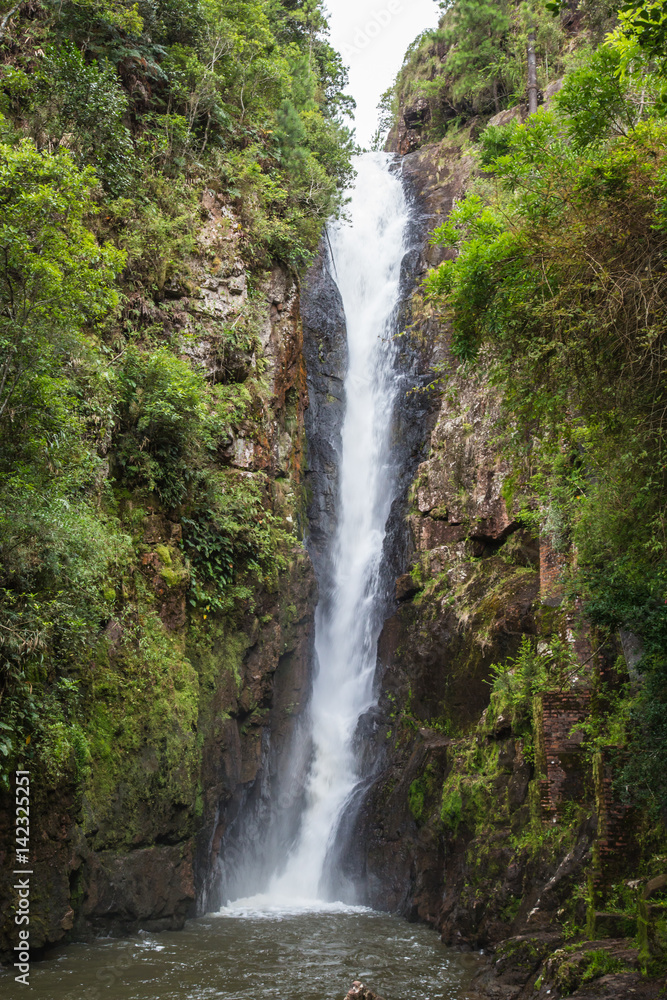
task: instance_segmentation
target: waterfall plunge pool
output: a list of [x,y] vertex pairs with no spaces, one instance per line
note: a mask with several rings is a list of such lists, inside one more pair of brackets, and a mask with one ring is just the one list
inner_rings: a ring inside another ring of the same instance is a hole
[[431,928],[365,909],[333,905],[313,911],[268,909],[261,911],[240,905],[191,921],[180,932],[142,933],[129,940],[101,939],[90,945],[74,944],[54,951],[47,959],[32,964],[29,989],[15,982],[9,973],[0,974],[0,992],[5,1000],[16,1000],[27,995],[43,1000],[275,1000],[343,1000],[354,979],[359,979],[387,1000],[469,1000],[473,995],[469,986],[481,960],[474,954],[461,954],[442,945]]

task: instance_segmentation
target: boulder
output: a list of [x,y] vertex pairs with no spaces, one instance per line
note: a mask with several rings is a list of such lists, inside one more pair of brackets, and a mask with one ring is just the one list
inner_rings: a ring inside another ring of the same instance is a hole
[[642,899],[646,900],[661,892],[667,888],[667,875],[663,874],[651,879],[647,884],[642,893]]
[[347,994],[346,1000],[383,1000],[380,996],[376,994],[359,981],[355,981]]

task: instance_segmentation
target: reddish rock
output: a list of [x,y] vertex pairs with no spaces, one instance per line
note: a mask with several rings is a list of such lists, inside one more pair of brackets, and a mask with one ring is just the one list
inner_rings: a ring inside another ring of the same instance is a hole
[[557,551],[549,537],[541,534],[540,541],[540,598],[543,603],[549,606],[556,607],[561,603],[564,592],[564,585],[561,579],[564,570],[568,564],[571,556],[570,551]]

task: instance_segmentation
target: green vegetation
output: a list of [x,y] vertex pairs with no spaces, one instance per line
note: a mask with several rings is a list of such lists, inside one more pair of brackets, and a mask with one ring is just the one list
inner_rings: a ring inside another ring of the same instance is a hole
[[[299,493],[275,490],[270,477],[253,467],[234,468],[230,456],[236,440],[264,449],[273,415],[260,336],[268,317],[260,286],[276,263],[294,275],[312,259],[324,221],[339,210],[354,148],[344,118],[350,107],[341,60],[328,44],[322,4],[308,0],[38,0],[9,9],[0,38],[0,536],[0,761],[4,786],[17,761],[35,762],[50,785],[71,781],[99,809],[142,746],[155,754],[154,794],[182,796],[195,784],[199,680],[182,647],[182,604],[205,635],[193,646],[196,662],[209,664],[211,649],[235,650],[230,661],[239,669],[232,635],[259,590],[275,588],[294,551],[295,535],[284,519]],[[225,316],[208,307],[200,286],[217,279],[236,281]],[[128,780],[140,801],[144,773],[135,761]]]
[[611,0],[578,0],[574,3],[545,0],[502,0],[496,3],[477,0],[442,0],[443,15],[437,28],[421,34],[408,49],[395,83],[382,97],[380,127],[375,142],[379,147],[390,129],[396,129],[406,109],[420,102],[422,122],[418,125],[422,141],[437,141],[446,135],[456,141],[459,126],[471,124],[479,135],[480,125],[492,116],[527,101],[527,71],[529,39],[535,52],[538,89],[542,92],[580,62],[615,28],[622,39],[629,39],[623,48],[623,63],[635,69],[646,48],[638,48],[634,40],[641,35],[647,47],[650,31],[655,39],[652,56],[659,56],[661,3],[654,4],[646,20],[641,19],[647,5],[627,4],[618,18],[618,5]]
[[427,764],[419,776],[410,785],[408,797],[409,808],[414,818],[419,825],[424,824],[438,807],[442,780],[437,767],[432,762]]
[[[534,34],[539,86],[543,89],[562,74],[566,44],[566,27],[562,19],[555,18],[543,0],[489,2],[476,0],[457,0],[441,4],[445,11],[438,27],[421,35],[409,48],[394,86],[384,95],[382,103],[382,123],[385,129],[395,126],[403,110],[419,100],[426,101],[429,117],[422,133],[424,139],[431,141],[438,139],[461,124],[481,116],[489,117],[525,98],[527,75],[527,43],[529,34]],[[596,35],[598,8],[609,5],[592,0],[586,15],[590,36]]]
[[521,732],[527,722],[532,723],[534,699],[546,691],[561,691],[570,689],[573,678],[580,669],[580,664],[570,643],[555,635],[550,636],[548,642],[540,642],[538,651],[535,639],[523,635],[517,656],[508,658],[503,664],[493,664],[490,669],[492,690],[487,720],[491,725],[501,716],[511,722],[513,731]]
[[[479,153],[483,178],[432,237],[435,244],[455,250],[454,257],[430,273],[425,287],[433,303],[439,303],[452,325],[454,352],[471,375],[481,372],[503,397],[503,417],[497,435],[513,470],[505,492],[525,524],[546,533],[556,550],[576,549],[578,559],[567,584],[571,601],[584,600],[587,616],[603,634],[623,628],[641,637],[644,645],[642,693],[631,703],[630,751],[621,780],[636,799],[666,808],[667,706],[665,699],[667,632],[665,556],[665,350],[666,308],[663,266],[667,235],[664,196],[667,175],[662,95],[667,81],[645,24],[627,11],[611,40],[568,75],[551,111],[482,134]],[[521,681],[523,668],[514,672],[508,696]]]
[[632,971],[632,967],[603,949],[591,949],[573,954],[563,949],[555,953],[552,961],[555,971],[554,981],[558,989],[566,994],[576,991],[579,987],[603,976],[626,971]]

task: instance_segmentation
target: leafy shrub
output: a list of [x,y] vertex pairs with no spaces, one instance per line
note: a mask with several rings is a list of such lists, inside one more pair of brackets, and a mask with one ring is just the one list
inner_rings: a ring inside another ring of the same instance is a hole
[[490,665],[492,690],[488,721],[491,725],[501,715],[508,717],[514,725],[529,722],[532,712],[533,697],[547,690],[561,690],[569,688],[573,677],[580,668],[577,658],[568,643],[555,636],[551,637],[548,644],[538,650],[533,639],[524,634],[517,656],[508,658],[505,663]]
[[197,455],[201,453],[203,428],[208,416],[206,387],[202,376],[195,373],[188,362],[177,357],[164,347],[149,354],[130,346],[125,353],[119,376],[120,393],[116,439],[115,461],[124,478],[134,486],[157,492],[166,505],[173,508],[183,501],[187,494],[188,481],[196,467]]
[[127,190],[132,181],[136,165],[133,143],[125,121],[128,110],[128,100],[114,67],[107,61],[87,63],[78,48],[69,42],[58,46],[50,46],[34,81],[33,104],[31,123],[33,137],[38,147],[53,152],[62,148],[68,149],[79,167],[93,166],[110,192],[117,195]]
[[0,196],[3,206],[0,239],[4,250],[0,269],[0,419],[21,395],[25,383],[51,373],[66,353],[76,351],[82,326],[101,317],[118,301],[113,282],[125,256],[108,244],[101,246],[85,223],[94,210],[92,193],[96,179],[90,170],[79,172],[66,151],[53,155],[42,155],[26,140],[17,149],[0,145]]
[[566,76],[563,87],[555,97],[555,104],[565,116],[566,129],[576,148],[583,150],[590,146],[606,141],[612,136],[627,136],[655,107],[661,89],[659,81],[655,76],[646,74],[641,78],[623,79],[619,73],[621,61],[619,53],[611,46],[601,46],[583,65]]
[[143,288],[159,299],[168,278],[188,275],[186,260],[195,247],[195,234],[198,224],[198,193],[181,179],[166,177],[155,171],[152,162],[142,178],[137,199],[119,198],[108,203],[106,221],[116,243],[126,256],[124,277],[130,287]]
[[[589,618],[604,630],[628,629],[643,638],[646,652],[639,668],[647,675],[642,695],[630,706],[629,751],[619,763],[628,795],[666,810],[667,717],[664,695],[666,677],[665,548],[666,439],[663,418],[667,320],[667,286],[662,265],[667,245],[664,199],[667,177],[659,63],[639,59],[633,69],[616,43],[577,69],[563,87],[556,114],[541,112],[523,125],[491,130],[480,146],[485,171],[495,177],[495,188],[481,182],[434,235],[434,243],[456,250],[456,257],[429,273],[426,291],[452,323],[454,353],[474,371],[478,369],[500,391],[504,408],[497,435],[527,500],[519,515],[563,551],[574,544],[578,556],[569,581],[570,593],[583,600]],[[525,647],[509,671],[497,671],[494,696],[513,712],[525,712],[536,684],[561,682],[548,674],[568,669],[566,657],[550,666]]]
[[[205,602],[220,606],[221,593],[234,581],[241,581],[250,573],[255,579],[270,585],[279,571],[286,567],[285,551],[292,545],[293,539],[281,526],[279,519],[271,512],[265,477],[258,473],[251,476],[235,470],[217,472],[208,471],[200,478],[189,513],[183,518],[185,550],[192,562],[195,578],[190,601],[194,605]],[[208,584],[209,592],[203,589]]]
[[[55,670],[75,670],[112,614],[117,593],[112,582],[120,576],[130,556],[129,541],[112,518],[104,519],[80,497],[69,497],[58,482],[49,487],[14,477],[3,484],[0,499],[0,685],[4,730],[0,737],[7,766],[11,768],[28,735],[35,734],[38,749],[44,726],[53,715],[41,707],[37,692]],[[62,727],[47,737],[53,740],[53,777],[69,757],[70,722],[62,718]]]

